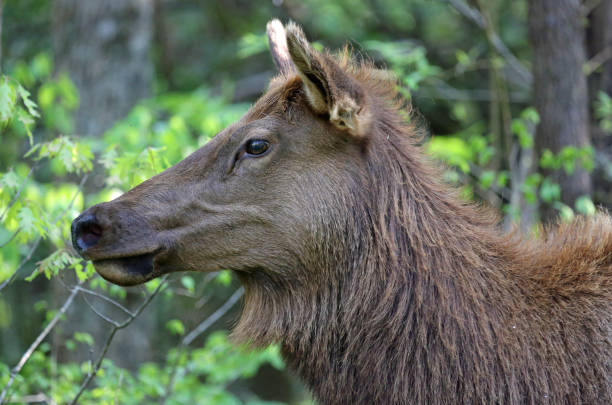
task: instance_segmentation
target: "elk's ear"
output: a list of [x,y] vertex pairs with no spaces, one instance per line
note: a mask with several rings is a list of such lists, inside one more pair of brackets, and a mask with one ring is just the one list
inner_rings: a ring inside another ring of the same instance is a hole
[[291,21],[286,27],[286,41],[290,57],[302,80],[307,99],[311,107],[316,113],[328,116],[331,124],[358,137],[365,137],[369,129],[370,122],[368,110],[365,105],[365,97],[360,86],[356,83],[329,57],[313,49],[307,40],[301,28]]

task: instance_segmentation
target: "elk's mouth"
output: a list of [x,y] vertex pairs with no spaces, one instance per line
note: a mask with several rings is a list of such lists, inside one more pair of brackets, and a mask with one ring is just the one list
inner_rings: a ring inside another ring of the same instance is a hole
[[143,283],[152,279],[160,275],[155,266],[155,259],[160,251],[159,249],[150,253],[124,257],[110,258],[97,260],[93,260],[93,264],[97,272],[105,279],[113,283],[124,286],[129,286]]

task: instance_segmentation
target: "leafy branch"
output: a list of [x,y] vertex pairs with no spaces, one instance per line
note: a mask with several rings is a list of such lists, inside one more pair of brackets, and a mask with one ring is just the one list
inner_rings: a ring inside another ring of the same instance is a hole
[[460,13],[486,32],[492,45],[495,49],[504,59],[515,73],[519,79],[518,84],[525,88],[530,89],[533,81],[533,77],[530,71],[526,68],[523,65],[502,40],[497,33],[493,31],[487,20],[478,10],[471,7],[462,0],[446,0]]
[[51,321],[38,336],[22,356],[18,363],[11,371],[9,380],[0,395],[0,404],[5,403],[5,400],[8,400],[8,396],[9,390],[13,383],[15,378],[20,372],[23,367],[31,356],[41,343],[56,325],[68,309],[79,291],[79,287],[84,281],[80,281],[78,285],[72,288],[70,294],[58,312]]
[[240,287],[231,295],[227,301],[212,314],[203,321],[182,339],[180,348],[176,358],[177,358],[172,367],[169,380],[163,395],[160,399],[159,404],[165,404],[172,392],[174,384],[176,380],[178,368],[178,364],[186,347],[190,345],[195,339],[203,333],[213,324],[230,310],[243,295],[244,293],[244,288]]
[[[25,257],[19,264],[16,269],[9,278],[0,284],[0,291],[14,280],[18,273],[25,264],[29,262],[33,254],[38,247],[44,236],[39,235],[32,246],[29,250]],[[65,216],[67,212],[71,209],[75,201],[77,196],[82,192],[82,188],[88,177],[86,173],[82,178],[74,195],[69,204],[51,223],[57,223],[61,218]]]
[[[124,308],[126,312],[130,313],[130,316],[123,322],[119,323],[104,316],[101,318],[113,325],[113,328],[109,334],[99,355],[94,365],[82,383],[79,390],[70,404],[77,404],[80,397],[90,383],[99,371],[103,359],[104,359],[116,332],[128,326],[135,319],[139,316],[146,307],[150,304],[153,299],[161,290],[165,283],[167,276],[164,276],[157,287],[143,302],[133,313]],[[94,311],[97,315],[101,315],[98,311]]]

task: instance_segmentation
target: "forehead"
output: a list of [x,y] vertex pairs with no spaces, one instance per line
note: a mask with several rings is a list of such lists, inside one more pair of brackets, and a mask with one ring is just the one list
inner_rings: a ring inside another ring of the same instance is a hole
[[242,126],[252,121],[258,120],[268,116],[274,115],[278,116],[289,115],[294,108],[300,103],[298,95],[301,93],[301,81],[297,75],[286,77],[281,75],[273,78],[267,90],[249,110],[241,120]]

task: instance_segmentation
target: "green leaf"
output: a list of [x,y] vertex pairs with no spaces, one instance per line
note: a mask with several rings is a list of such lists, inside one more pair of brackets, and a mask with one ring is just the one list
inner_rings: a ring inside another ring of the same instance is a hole
[[525,180],[525,184],[529,185],[530,186],[537,187],[542,181],[542,175],[538,173],[531,173]]
[[18,188],[20,184],[20,180],[17,174],[11,169],[0,177],[0,185],[2,185],[8,188],[14,189]]
[[36,219],[33,212],[31,208],[27,206],[23,206],[20,210],[18,214],[19,225],[22,232],[26,234],[31,235],[36,233],[37,228],[35,224]]
[[50,57],[48,53],[38,53],[34,58],[31,63],[31,70],[34,75],[39,79],[43,79],[49,76],[53,70],[53,65]]
[[576,211],[582,214],[589,216],[595,214],[597,210],[594,204],[591,199],[588,195],[585,195],[580,197],[575,201],[575,205]]
[[553,204],[553,207],[559,211],[561,220],[565,222],[569,222],[574,219],[575,216],[573,211],[572,208],[558,201]]
[[183,324],[180,320],[176,319],[172,319],[166,323],[166,328],[172,333],[180,336],[184,335],[185,332],[185,328]]
[[556,183],[547,178],[542,182],[540,189],[540,196],[544,202],[551,203],[558,201],[561,197],[561,190],[560,186]]
[[184,276],[182,277],[181,278],[181,284],[192,294],[194,293],[195,285],[195,283],[193,277],[189,276]]
[[71,255],[65,249],[61,249],[54,252],[38,263],[37,267],[26,279],[26,281],[32,281],[37,276],[42,273],[49,279],[60,271],[68,267],[73,267],[82,260]]
[[512,121],[512,132],[517,135],[521,148],[525,149],[532,148],[534,143],[532,134],[528,130],[526,125],[524,121],[520,119],[516,119]]
[[8,77],[4,76],[0,76],[0,122],[6,122],[12,118],[16,102],[16,97],[15,90],[9,82]]
[[218,276],[216,277],[216,281],[223,285],[224,286],[229,286],[231,282],[231,272],[228,270],[224,270],[219,272]]
[[74,335],[74,339],[78,342],[83,343],[89,346],[93,346],[94,342],[94,341],[93,337],[89,334],[84,332],[75,332]]
[[500,173],[499,171],[497,178],[497,182],[498,186],[502,187],[506,187],[508,183],[509,179],[509,173],[506,171],[501,171]]
[[540,167],[544,169],[556,169],[560,168],[561,165],[558,158],[548,149],[545,149],[542,154],[541,158],[540,159]]
[[472,63],[471,62],[471,58],[470,57],[465,51],[461,50],[457,50],[455,54],[458,64],[462,65],[467,66]]
[[461,138],[448,136],[436,136],[431,139],[427,145],[427,151],[434,157],[444,161],[450,165],[457,167],[464,173],[469,173],[469,162],[473,160],[472,152],[466,143]]
[[65,342],[65,344],[66,348],[70,351],[74,351],[76,349],[76,345],[73,340],[69,339],[68,338]]
[[55,88],[51,82],[46,82],[39,88],[38,95],[38,100],[41,107],[45,110],[50,107],[53,103],[55,98]]
[[479,181],[481,188],[485,189],[489,189],[493,183],[495,179],[495,172],[490,170],[486,170],[484,171],[483,171],[479,179]]
[[17,91],[23,102],[26,107],[29,114],[35,117],[40,117],[40,115],[37,110],[37,106],[35,102],[33,102],[30,98],[30,94],[23,86],[19,85],[18,84]]
[[31,147],[33,144],[33,136],[31,128],[35,123],[35,122],[31,115],[21,108],[18,108],[17,113],[17,117],[18,121],[22,123],[26,131],[30,145]]
[[78,260],[74,260],[70,266],[75,270],[75,273],[80,281],[85,281],[91,277],[95,272],[95,270],[92,262],[88,261],[84,267],[82,263],[83,262]]
[[267,37],[265,33],[260,34],[262,35],[257,35],[253,33],[248,33],[242,37],[239,42],[239,48],[237,54],[238,57],[242,59],[247,58],[247,57],[267,51],[268,45]]
[[521,119],[530,122],[534,124],[538,124],[540,121],[540,117],[536,109],[532,107],[528,107],[521,112]]
[[571,174],[575,171],[575,166],[578,156],[578,148],[571,146],[565,146],[559,154],[559,158],[563,168],[567,174]]

